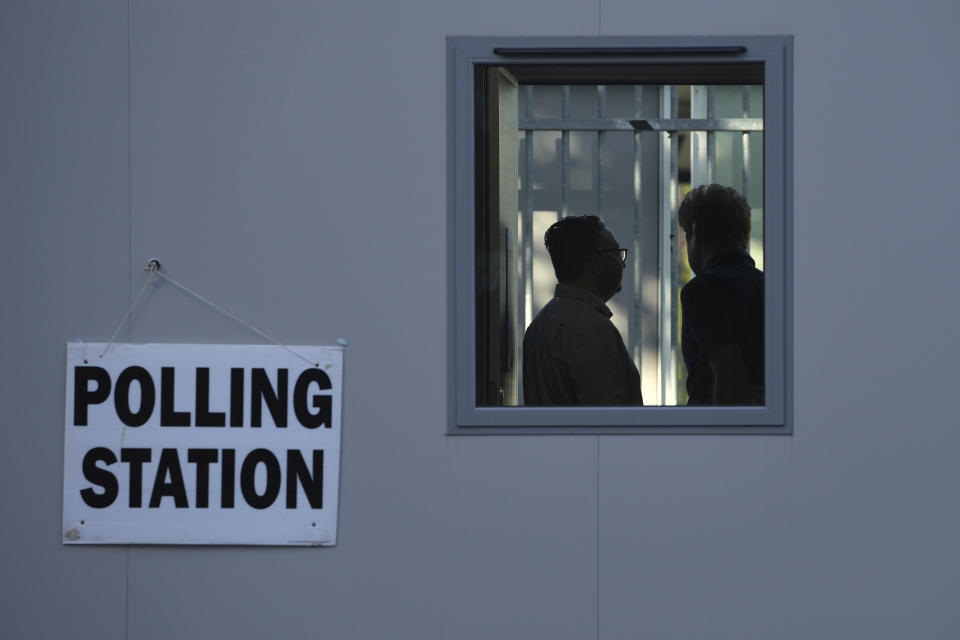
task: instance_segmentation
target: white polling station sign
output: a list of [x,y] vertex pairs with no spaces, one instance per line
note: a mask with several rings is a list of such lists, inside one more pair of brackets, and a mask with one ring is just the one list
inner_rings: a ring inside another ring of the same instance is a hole
[[172,344],[117,344],[73,343],[67,345],[63,518],[63,543],[127,544],[336,545],[340,454],[343,353],[342,347]]

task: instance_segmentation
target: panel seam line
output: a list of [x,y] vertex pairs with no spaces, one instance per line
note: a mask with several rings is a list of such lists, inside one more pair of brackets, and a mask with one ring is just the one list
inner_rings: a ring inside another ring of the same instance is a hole
[[601,527],[600,522],[600,456],[601,438],[598,434],[596,437],[596,540],[596,556],[595,560],[596,566],[596,639],[599,640],[600,636],[600,546],[601,545],[600,536]]
[[[127,101],[128,123],[128,156],[127,160],[128,186],[128,297],[128,305],[132,304],[133,290],[133,225],[132,143],[133,132],[132,123],[132,64],[131,27],[132,23],[131,12],[131,0],[127,0],[126,7],[127,47]],[[130,579],[131,551],[128,545],[125,550],[125,571],[123,631],[122,636],[125,640],[129,640],[130,608]],[[132,339],[132,320],[127,329],[128,341]]]

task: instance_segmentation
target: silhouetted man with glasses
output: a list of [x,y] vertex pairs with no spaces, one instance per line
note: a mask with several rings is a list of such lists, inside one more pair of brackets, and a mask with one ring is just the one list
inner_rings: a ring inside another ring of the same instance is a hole
[[764,289],[763,274],[746,251],[750,235],[750,208],[745,198],[732,188],[715,184],[690,190],[679,209],[679,223],[686,235],[688,262],[696,276],[681,290],[682,324],[682,352],[687,369],[688,404],[758,405],[764,403]]
[[548,229],[544,238],[558,281],[554,297],[537,315],[525,332],[523,347],[523,377],[524,403],[529,405],[643,405],[639,371],[628,354],[619,332],[610,320],[612,313],[604,303],[621,289],[621,282],[627,251],[619,247],[615,238],[597,216],[572,216],[560,220]]

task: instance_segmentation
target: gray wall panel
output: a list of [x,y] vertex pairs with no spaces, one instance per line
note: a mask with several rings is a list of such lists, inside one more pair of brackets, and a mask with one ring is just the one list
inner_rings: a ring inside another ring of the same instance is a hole
[[63,446],[65,343],[75,338],[107,340],[129,303],[128,241],[126,12],[122,2],[56,3],[5,2],[0,10],[0,207],[0,297],[3,301],[0,347],[4,445],[0,450],[5,521],[0,556],[4,584],[0,596],[0,636],[5,638],[122,637],[126,612],[126,551],[121,548],[67,548],[60,545]]
[[479,639],[503,637],[556,638],[587,638],[596,636],[597,536],[596,438],[457,437],[446,448],[445,476],[449,481],[441,516],[447,537],[442,543],[445,638]]
[[[864,13],[856,2],[769,3],[747,0],[710,7],[697,2],[673,3],[642,17],[631,2],[604,2],[604,33],[664,32],[681,20],[694,33],[789,33],[795,36],[794,230],[795,296],[795,435],[787,441],[702,440],[690,443],[609,440],[601,449],[601,638],[621,638],[641,631],[658,638],[850,638],[952,637],[960,631],[960,620],[949,600],[960,558],[948,549],[960,532],[956,510],[948,509],[960,477],[952,456],[960,441],[951,399],[957,346],[952,325],[959,306],[943,281],[952,275],[953,239],[960,227],[953,204],[951,169],[960,134],[952,109],[959,99],[957,82],[945,82],[960,51],[952,32],[960,17],[956,5],[934,1]],[[620,530],[624,521],[637,523],[649,544],[639,546]],[[942,123],[929,137],[914,126],[918,121]],[[629,557],[625,567],[609,559]]]
[[[298,2],[268,7],[258,3],[135,4],[132,16],[133,114],[133,254],[136,264],[158,255],[169,274],[275,337],[289,343],[326,343],[347,338],[339,545],[332,549],[292,550],[224,549],[203,553],[179,548],[131,551],[131,638],[229,633],[234,637],[261,637],[276,623],[293,636],[326,632],[338,637],[490,637],[490,633],[579,638],[595,632],[596,440],[449,439],[444,435],[445,343],[445,94],[443,22],[469,24],[463,8],[366,3],[349,8]],[[162,281],[136,317],[134,339],[245,342],[261,339]],[[553,586],[551,598],[530,595],[546,582]],[[156,602],[164,601],[183,615],[172,619]],[[178,582],[201,586],[171,597]],[[255,591],[258,604],[237,609]],[[569,13],[594,14],[571,2]],[[544,13],[531,6],[525,23]],[[534,474],[530,460],[544,461]]]
[[674,638],[706,637],[789,638],[796,623],[791,614],[794,603],[784,599],[784,592],[796,578],[788,548],[795,540],[796,512],[790,508],[789,494],[793,486],[793,443],[785,437],[727,437],[711,438],[607,438],[600,442],[600,638],[637,637]]

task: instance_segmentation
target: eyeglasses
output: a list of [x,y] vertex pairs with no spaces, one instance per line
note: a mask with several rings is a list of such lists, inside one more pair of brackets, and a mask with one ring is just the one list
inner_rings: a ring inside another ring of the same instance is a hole
[[617,248],[613,249],[597,249],[595,253],[599,253],[618,252],[620,260],[623,266],[627,265],[626,264],[627,252],[627,248]]

